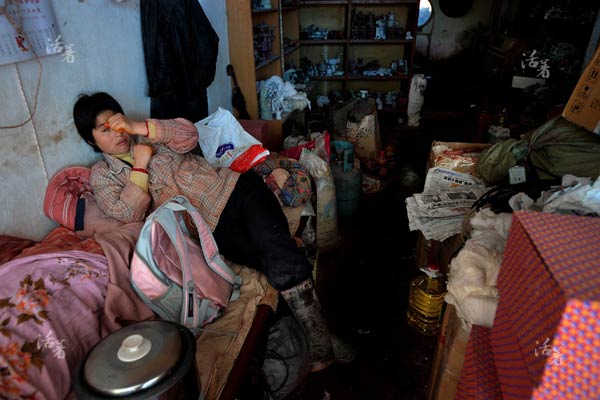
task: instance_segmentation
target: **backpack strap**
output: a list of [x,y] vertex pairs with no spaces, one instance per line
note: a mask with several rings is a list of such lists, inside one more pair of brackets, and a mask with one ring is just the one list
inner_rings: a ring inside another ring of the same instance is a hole
[[[205,260],[212,270],[218,274],[224,279],[234,286],[234,292],[236,288],[236,275],[225,262],[220,254],[215,240],[210,229],[195,207],[192,206],[188,199],[183,196],[176,196],[171,199],[175,201],[185,209],[191,216],[199,234],[199,240]],[[238,292],[241,285],[241,277],[238,277],[239,282],[237,286]],[[173,202],[168,204],[174,206]]]
[[229,300],[231,302],[236,300],[239,299],[240,295],[240,291],[242,283],[242,279],[240,275],[235,275],[232,293]]

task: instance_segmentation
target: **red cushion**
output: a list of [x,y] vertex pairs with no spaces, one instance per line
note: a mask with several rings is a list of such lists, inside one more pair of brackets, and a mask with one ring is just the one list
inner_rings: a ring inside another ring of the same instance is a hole
[[77,203],[80,195],[86,192],[92,192],[90,181],[90,169],[85,167],[67,167],[56,173],[51,179],[46,190],[44,202],[44,213],[51,219],[61,225],[73,230],[75,229],[75,220]]

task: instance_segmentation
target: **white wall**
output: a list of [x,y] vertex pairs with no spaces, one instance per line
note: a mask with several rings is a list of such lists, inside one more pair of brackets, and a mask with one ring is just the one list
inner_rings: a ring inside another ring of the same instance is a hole
[[[139,1],[129,0],[119,4],[110,0],[79,1],[63,0],[51,0],[59,30],[65,44],[73,44],[74,63],[63,62],[63,57],[59,55],[41,58],[42,74],[36,112],[32,121],[21,127],[12,129],[0,129],[0,180],[3,186],[0,196],[0,233],[40,240],[56,225],[43,215],[43,199],[49,177],[64,167],[72,165],[91,165],[98,157],[79,137],[72,121],[72,108],[77,95],[101,90],[109,92],[118,100],[129,115],[135,118],[147,118],[149,113],[149,99],[145,96],[147,87],[144,63],[139,10]],[[0,66],[0,126],[18,124],[27,119],[34,103],[39,66],[34,60]],[[204,9],[220,39],[217,77],[208,91],[210,111],[220,106],[231,109],[229,79],[224,71],[229,59],[225,1],[201,0]]]
[[218,107],[222,107],[232,111],[231,98],[231,79],[226,73],[226,67],[230,62],[228,41],[228,30],[226,4],[226,0],[199,0],[212,25],[219,37],[219,52],[217,62],[217,73],[214,81],[208,89],[208,97],[209,113],[216,111]]
[[489,26],[492,1],[475,1],[469,12],[462,17],[456,18],[452,18],[448,17],[442,13],[439,7],[439,0],[432,0],[433,14],[432,19],[428,24],[423,27],[423,32],[418,34],[417,39],[417,51],[421,54],[427,55],[428,34],[430,36],[429,55],[432,60],[436,60],[449,58],[458,53],[470,44],[471,33],[480,22],[485,26]]

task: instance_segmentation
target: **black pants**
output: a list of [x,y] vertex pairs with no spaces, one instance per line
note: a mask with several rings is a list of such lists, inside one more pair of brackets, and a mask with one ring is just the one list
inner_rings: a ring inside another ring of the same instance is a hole
[[261,271],[265,274],[270,284],[277,290],[286,290],[296,285],[311,276],[312,267],[304,255],[297,247],[289,232],[287,220],[276,197],[267,187],[260,176],[253,171],[248,171],[240,176],[215,229],[213,233],[221,254],[233,262],[251,267]]

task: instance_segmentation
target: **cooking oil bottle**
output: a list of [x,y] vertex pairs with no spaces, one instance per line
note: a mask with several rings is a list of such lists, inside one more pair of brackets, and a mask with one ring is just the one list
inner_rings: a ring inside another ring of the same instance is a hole
[[444,297],[446,292],[443,275],[440,273],[438,264],[430,263],[426,269],[421,269],[424,273],[412,280],[410,288],[409,306],[407,316],[407,321],[409,325],[424,335],[434,335],[438,332],[441,322],[441,317],[444,304]]

